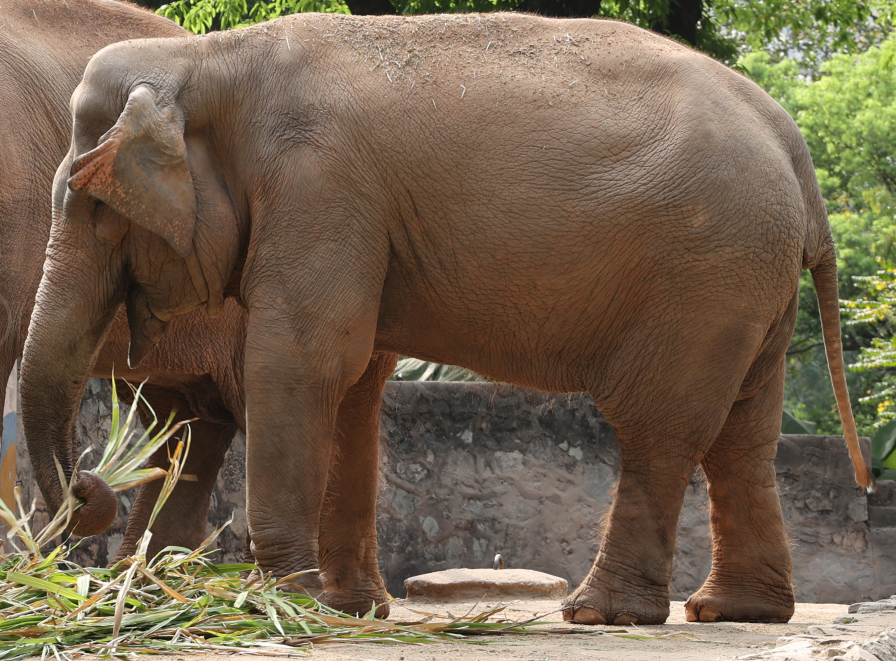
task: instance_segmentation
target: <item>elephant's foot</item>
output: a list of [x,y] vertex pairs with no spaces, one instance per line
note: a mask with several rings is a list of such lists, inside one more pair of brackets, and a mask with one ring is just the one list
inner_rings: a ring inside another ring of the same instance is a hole
[[749,590],[726,589],[705,586],[689,598],[685,605],[688,622],[706,622],[739,621],[774,623],[787,623],[793,615],[795,598],[791,586],[784,588],[753,589]]
[[323,576],[323,594],[321,602],[332,608],[351,615],[362,616],[368,614],[375,604],[375,618],[382,619],[388,617],[390,610],[389,599],[381,579],[377,571],[373,576],[357,575],[353,572],[341,571],[339,576],[325,572]]
[[[282,591],[303,594],[307,594],[315,599],[320,600],[323,593],[323,583],[318,572],[314,571],[291,578],[288,582],[283,583],[278,586]],[[259,578],[259,572],[253,569],[246,578],[248,585]]]
[[669,614],[669,597],[667,588],[632,588],[625,586],[620,579],[612,577],[604,579],[596,577],[593,573],[562,603],[563,620],[589,625],[604,624],[612,625],[661,624],[665,622]]
[[384,590],[382,588],[378,590],[366,591],[324,591],[320,601],[330,607],[350,615],[362,617],[368,614],[375,604],[375,617],[380,620],[389,617],[390,607]]

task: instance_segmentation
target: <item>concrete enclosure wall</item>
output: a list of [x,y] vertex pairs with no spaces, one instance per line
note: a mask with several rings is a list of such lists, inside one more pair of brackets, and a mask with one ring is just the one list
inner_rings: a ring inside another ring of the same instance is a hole
[[[574,587],[589,571],[600,541],[601,520],[610,507],[619,467],[618,439],[586,393],[556,395],[499,385],[410,382],[390,385],[384,401],[383,488],[379,518],[380,559],[390,591],[400,591],[401,580],[408,575],[447,568],[490,566],[494,553],[501,553],[510,566],[539,570],[566,578]],[[867,496],[855,483],[853,469],[842,437],[786,436],[780,440],[776,464],[780,497],[793,548],[793,580],[800,602],[852,602],[864,596],[890,596],[896,584],[882,572],[881,552],[887,556],[886,535],[873,547]],[[706,485],[698,469],[689,484],[679,522],[671,591],[674,599],[686,599],[706,579],[712,562]]]
[[[490,566],[495,553],[501,553],[509,567],[536,569],[566,578],[573,587],[587,574],[600,541],[600,521],[611,505],[619,464],[618,442],[612,429],[587,394],[551,394],[494,384],[410,382],[389,384],[384,400],[379,515],[380,564],[390,593],[402,597],[405,577],[446,568]],[[792,540],[795,585],[799,601],[845,603],[896,594],[896,493],[887,482],[871,502],[856,484],[842,437],[786,436],[780,441],[776,465],[783,512]],[[700,586],[711,565],[707,490],[698,470],[688,487],[680,520],[671,591],[674,599],[683,599]],[[233,515],[234,521],[219,541],[221,562],[241,559],[247,527],[244,506],[245,439],[239,434],[229,453],[213,496],[209,527],[220,525]],[[93,380],[82,402],[79,435],[83,445],[102,445],[108,433],[109,390],[104,382]],[[105,535],[84,541],[76,552],[76,561],[93,565],[108,562],[121,543],[125,517],[135,494],[126,492],[121,499],[119,522]],[[19,444],[19,480],[28,502],[40,495],[33,486],[23,442]]]

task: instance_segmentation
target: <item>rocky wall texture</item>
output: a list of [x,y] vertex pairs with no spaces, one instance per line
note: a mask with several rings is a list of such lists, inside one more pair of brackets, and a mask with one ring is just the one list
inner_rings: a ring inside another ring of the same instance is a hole
[[[619,466],[618,440],[587,394],[557,395],[497,385],[410,382],[393,384],[387,391],[384,404],[383,487],[379,517],[380,559],[389,590],[398,595],[403,577],[446,568],[489,566],[495,553],[501,553],[509,566],[537,570],[563,577],[574,587],[586,576],[599,544],[602,516],[608,511]],[[854,481],[853,470],[842,437],[784,436],[780,442],[776,466],[783,511],[792,541],[794,567],[793,578],[798,600],[810,602],[848,602],[891,595],[890,588],[876,581],[874,568],[882,563],[872,547],[866,496]],[[686,599],[707,577],[711,562],[707,492],[699,469],[689,484],[679,522],[671,591],[674,599]]]
[[[618,442],[613,431],[586,393],[557,395],[493,384],[409,382],[389,384],[384,398],[379,515],[380,564],[390,593],[402,597],[405,577],[449,568],[490,566],[495,553],[501,553],[509,567],[533,569],[564,577],[573,587],[587,574],[600,540],[600,522],[612,502],[612,492],[619,468]],[[842,437],[785,436],[780,443],[776,464],[783,511],[792,541],[795,584],[799,601],[847,603],[896,594],[896,537],[896,492],[885,485],[872,506],[856,484]],[[700,586],[710,567],[711,555],[706,488],[698,470],[689,484],[679,524],[672,587],[673,598],[683,599]],[[243,503],[245,442],[240,433],[229,452],[212,501],[209,528],[223,524],[232,514],[235,520],[219,541],[220,561],[240,561],[247,527]],[[83,402],[78,430],[82,444],[102,444],[108,436],[109,389],[104,382],[92,380]],[[121,542],[126,515],[135,493],[124,493],[121,500],[119,521],[107,535],[83,541],[76,553],[76,562],[101,565],[113,556]],[[27,499],[40,495],[31,485],[27,454],[19,443],[19,477]]]

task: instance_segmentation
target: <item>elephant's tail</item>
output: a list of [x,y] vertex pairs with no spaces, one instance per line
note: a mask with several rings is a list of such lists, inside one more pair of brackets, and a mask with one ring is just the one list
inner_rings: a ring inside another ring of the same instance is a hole
[[847,446],[855,469],[857,483],[870,492],[875,489],[875,481],[862,455],[846,382],[841,335],[839,299],[837,273],[836,254],[831,245],[811,270],[818,301],[824,342],[831,379]]

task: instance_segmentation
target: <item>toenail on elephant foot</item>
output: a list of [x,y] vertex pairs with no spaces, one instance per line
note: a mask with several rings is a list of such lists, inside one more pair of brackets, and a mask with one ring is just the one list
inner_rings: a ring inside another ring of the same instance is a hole
[[375,616],[378,620],[387,618],[390,612],[390,607],[385,594],[362,593],[347,591],[325,591],[319,601],[332,608],[352,616],[362,617],[367,615],[376,603]]
[[722,614],[714,607],[707,605],[699,607],[692,607],[690,600],[686,605],[686,620],[689,622],[714,622],[722,620]]
[[581,607],[563,611],[563,620],[570,621],[581,624],[594,625],[602,625],[607,624],[606,618],[600,611],[587,607]]
[[588,607],[581,607],[571,610],[563,610],[563,620],[588,625],[604,625],[608,624],[624,626],[625,625],[634,625],[638,623],[638,617],[629,613],[619,613],[610,621],[598,610]]

